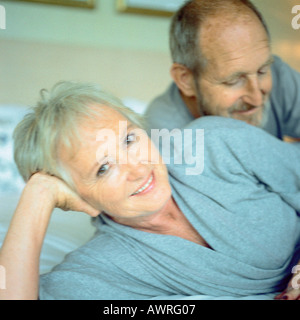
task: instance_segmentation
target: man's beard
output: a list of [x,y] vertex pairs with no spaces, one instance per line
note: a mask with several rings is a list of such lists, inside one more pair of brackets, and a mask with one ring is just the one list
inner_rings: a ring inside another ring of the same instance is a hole
[[[253,106],[249,104],[244,103],[239,105],[234,105],[226,109],[225,110],[221,108],[209,105],[201,93],[198,84],[197,87],[197,99],[198,109],[201,116],[219,116],[243,121],[251,125],[259,127],[263,127],[267,121],[267,117],[268,111],[270,107],[270,102],[268,97],[263,105],[258,107]],[[247,115],[243,114],[242,111],[248,111],[255,108],[258,109],[253,114]]]

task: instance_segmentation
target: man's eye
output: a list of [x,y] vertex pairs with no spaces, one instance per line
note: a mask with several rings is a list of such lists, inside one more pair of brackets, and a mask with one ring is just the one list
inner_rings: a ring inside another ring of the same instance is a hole
[[107,163],[102,165],[101,166],[98,171],[97,174],[97,176],[100,176],[105,174],[109,169],[109,164]]
[[269,67],[265,67],[261,69],[258,71],[259,76],[260,75],[264,75],[267,74],[270,68]]
[[234,79],[236,80],[225,81],[224,84],[228,86],[233,86],[239,83],[240,79]]

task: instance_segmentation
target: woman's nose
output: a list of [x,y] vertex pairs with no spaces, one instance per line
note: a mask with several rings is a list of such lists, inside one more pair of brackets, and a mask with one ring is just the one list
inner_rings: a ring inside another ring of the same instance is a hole
[[147,164],[140,161],[139,157],[129,155],[128,154],[126,163],[121,164],[126,173],[127,179],[127,180],[132,181],[134,181],[140,179],[144,179],[149,173],[149,169]]

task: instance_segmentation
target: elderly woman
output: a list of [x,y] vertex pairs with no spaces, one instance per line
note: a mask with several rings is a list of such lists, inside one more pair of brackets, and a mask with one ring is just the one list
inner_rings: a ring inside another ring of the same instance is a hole
[[[0,264],[6,268],[7,290],[0,290],[1,297],[5,299],[109,299],[146,299],[159,296],[203,294],[217,296],[224,295],[239,296],[278,292],[285,289],[300,258],[300,183],[299,150],[272,137],[260,130],[235,120],[211,117],[196,120],[188,129],[195,130],[200,128],[205,130],[205,166],[201,175],[186,175],[187,164],[169,164],[168,169],[140,126],[137,116],[121,105],[119,101],[103,93],[94,85],[67,82],[56,85],[50,93],[43,92],[42,99],[17,127],[15,133],[15,159],[21,173],[27,182],[10,226],[0,254]],[[85,212],[93,217],[98,228],[94,237],[85,245],[69,255],[49,273],[39,277],[39,256],[52,211],[55,207]],[[300,295],[296,285],[299,275],[295,274],[286,292],[277,297],[285,299],[297,299]]]

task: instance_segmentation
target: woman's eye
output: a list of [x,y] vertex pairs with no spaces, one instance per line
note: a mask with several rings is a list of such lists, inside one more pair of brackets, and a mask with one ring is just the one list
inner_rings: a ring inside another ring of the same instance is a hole
[[107,163],[102,165],[101,166],[98,171],[97,174],[97,176],[100,176],[105,174],[109,169],[109,164]]
[[126,136],[126,143],[127,145],[131,144],[131,143],[136,141],[136,135],[133,133],[129,134]]

